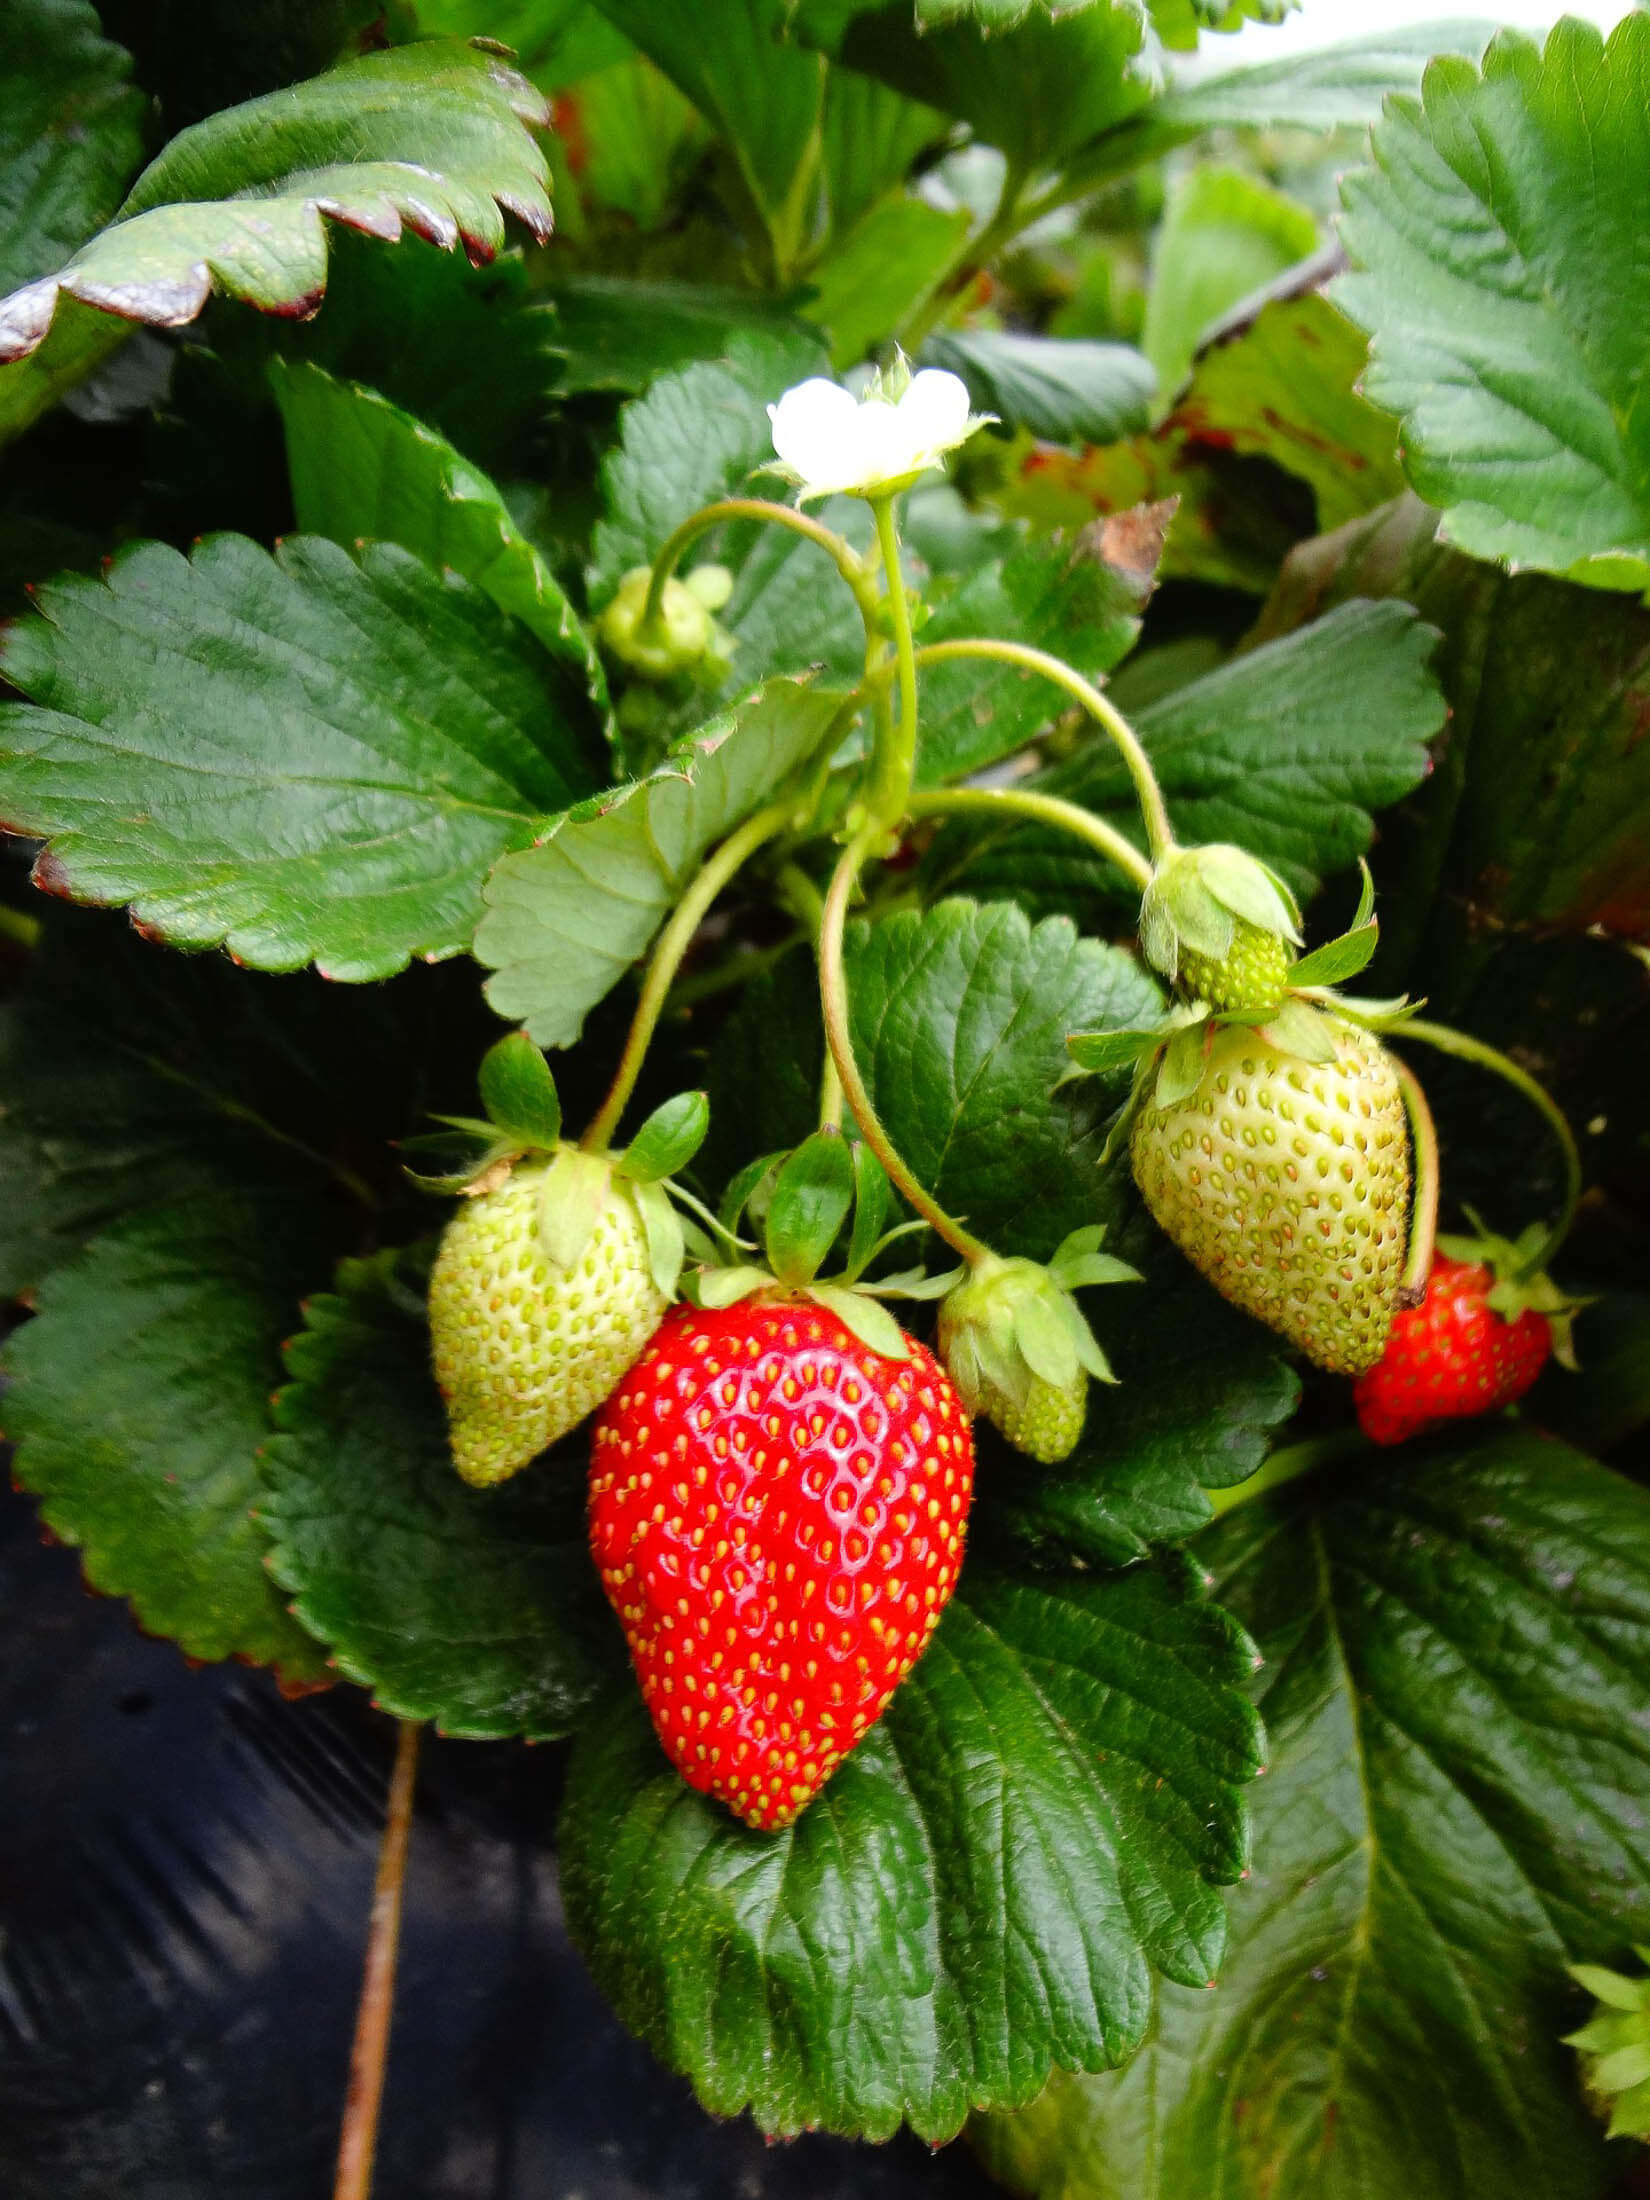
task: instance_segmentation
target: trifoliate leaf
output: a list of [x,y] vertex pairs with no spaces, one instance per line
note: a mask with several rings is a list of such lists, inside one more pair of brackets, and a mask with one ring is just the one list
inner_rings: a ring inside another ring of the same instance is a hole
[[132,60],[122,48],[103,37],[96,10],[85,0],[10,0],[7,16],[6,67],[0,102],[0,296],[53,271],[111,215],[142,157],[143,93],[129,81]]

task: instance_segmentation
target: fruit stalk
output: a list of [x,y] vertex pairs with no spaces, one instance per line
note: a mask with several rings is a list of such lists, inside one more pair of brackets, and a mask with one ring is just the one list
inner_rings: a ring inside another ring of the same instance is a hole
[[869,632],[874,628],[879,608],[875,586],[862,558],[844,539],[821,522],[788,505],[760,498],[727,498],[705,506],[681,523],[664,542],[653,563],[652,576],[638,632],[645,634],[658,623],[665,585],[688,548],[701,536],[728,521],[747,520],[784,527],[814,543],[829,556],[852,591]]
[[1399,1305],[1408,1306],[1420,1304],[1433,1263],[1440,1192],[1440,1168],[1436,1126],[1423,1088],[1408,1066],[1395,1055],[1390,1057],[1401,1089],[1410,1130],[1413,1182],[1408,1255],[1398,1289]]
[[882,495],[872,501],[885,578],[885,600],[894,642],[900,701],[898,721],[879,713],[878,735],[864,798],[873,818],[892,832],[907,810],[914,778],[918,722],[917,674],[911,621],[901,568],[894,496]]
[[779,801],[756,812],[712,853],[688,888],[658,938],[621,1058],[609,1091],[580,1141],[582,1151],[599,1151],[608,1144],[636,1085],[653,1035],[682,960],[704,918],[719,894],[758,847],[784,829],[796,813],[794,803]]
[[890,1181],[912,1207],[959,1256],[973,1266],[990,1250],[945,1211],[915,1176],[896,1149],[875,1110],[853,1052],[844,959],[844,934],[848,905],[863,864],[884,836],[884,827],[874,819],[866,822],[848,843],[829,883],[820,927],[819,970],[823,1019],[828,1049],[849,1106],[865,1140],[880,1161]]
[[402,1721],[399,1728],[378,1864],[334,2190],[334,2200],[368,2200],[372,2184],[377,2132],[388,2053],[403,1896],[421,1728],[416,1722]]
[[969,658],[986,658],[1040,674],[1078,702],[1112,739],[1128,771],[1139,801],[1154,865],[1174,850],[1175,844],[1162,792],[1143,746],[1125,718],[1097,687],[1056,656],[1035,647],[999,639],[960,639],[928,644],[914,652],[918,667]]
[[1454,1058],[1477,1064],[1501,1078],[1535,1107],[1551,1129],[1563,1159],[1565,1186],[1560,1213],[1548,1233],[1519,1264],[1513,1279],[1520,1282],[1544,1270],[1558,1253],[1572,1225],[1583,1189],[1581,1160],[1568,1120],[1553,1098],[1537,1080],[1499,1050],[1450,1027],[1412,1018],[1402,1026],[1403,1036],[1417,1039]]
[[1083,841],[1124,872],[1135,886],[1143,891],[1152,878],[1152,865],[1116,828],[1078,804],[1030,790],[1009,787],[940,789],[913,794],[906,807],[913,819],[931,815],[1020,816]]

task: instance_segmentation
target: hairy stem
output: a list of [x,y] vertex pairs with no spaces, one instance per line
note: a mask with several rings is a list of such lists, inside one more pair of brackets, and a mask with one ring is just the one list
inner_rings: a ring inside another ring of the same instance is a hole
[[946,1212],[920,1182],[898,1152],[875,1111],[853,1052],[844,961],[844,935],[848,906],[862,866],[883,835],[883,827],[873,819],[860,829],[845,849],[833,875],[825,899],[819,944],[821,1001],[827,1045],[848,1104],[865,1139],[879,1159],[889,1179],[908,1203],[962,1259],[972,1264],[987,1256],[989,1249]]
[[1395,1055],[1390,1057],[1398,1077],[1409,1122],[1413,1157],[1413,1184],[1408,1255],[1399,1288],[1399,1304],[1411,1307],[1421,1303],[1434,1257],[1440,1186],[1440,1166],[1436,1128],[1424,1090],[1408,1066]]
[[1010,787],[998,789],[943,789],[913,794],[906,807],[913,818],[933,815],[1018,816],[1066,833],[1088,844],[1124,872],[1135,886],[1143,891],[1152,877],[1152,865],[1116,828],[1078,804],[1028,789]]
[[596,1151],[607,1146],[633,1092],[678,969],[702,921],[719,894],[758,847],[784,829],[795,815],[795,803],[790,801],[770,804],[754,814],[713,852],[697,874],[658,937],[623,1052],[610,1089],[579,1143],[584,1151]]
[[1013,665],[1042,675],[1081,705],[1112,739],[1131,777],[1146,826],[1149,849],[1155,864],[1175,847],[1163,794],[1144,748],[1124,717],[1099,689],[1056,656],[1037,648],[1007,640],[982,638],[947,641],[926,645],[914,653],[918,667],[967,658],[982,658]]
[[819,546],[832,560],[853,593],[868,627],[877,618],[878,602],[873,582],[863,559],[845,540],[820,522],[790,506],[759,498],[730,498],[716,501],[691,515],[667,539],[654,560],[652,577],[639,630],[645,633],[659,618],[664,588],[684,553],[699,537],[727,521],[748,520],[784,527]]
[[864,797],[873,818],[890,831],[904,814],[914,779],[918,721],[917,673],[910,613],[901,567],[894,497],[885,495],[872,501],[885,578],[886,600],[895,648],[900,704],[897,722],[887,715],[878,719],[877,739]]
[[400,1723],[378,1864],[334,2190],[334,2200],[368,2200],[372,2183],[378,2123],[387,2061],[403,1895],[421,1727],[416,1722]]
[[1496,1075],[1521,1094],[1540,1113],[1551,1130],[1562,1155],[1565,1183],[1560,1215],[1532,1253],[1520,1263],[1515,1280],[1521,1281],[1543,1270],[1559,1252],[1571,1228],[1583,1190],[1583,1174],[1579,1152],[1566,1116],[1543,1086],[1509,1057],[1482,1041],[1448,1027],[1420,1019],[1408,1019],[1396,1036],[1417,1039],[1452,1057],[1473,1063]]
[[994,259],[1035,216],[1022,205],[1027,176],[1011,164],[1005,171],[997,205],[986,225],[963,239],[951,261],[924,300],[913,311],[899,331],[897,341],[901,350],[914,355],[929,335],[947,319],[972,277]]

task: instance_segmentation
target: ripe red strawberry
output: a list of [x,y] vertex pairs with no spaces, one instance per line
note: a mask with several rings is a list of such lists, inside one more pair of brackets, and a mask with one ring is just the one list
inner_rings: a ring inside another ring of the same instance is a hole
[[823,1305],[767,1293],[714,1312],[683,1307],[670,1314],[595,1421],[590,1484],[590,1539],[605,1591],[622,1622],[644,1698],[666,1752],[692,1788],[716,1794],[752,1827],[773,1831],[794,1819],[879,1717],[924,1647],[958,1579],[972,1490],[973,1446],[969,1420],[949,1376],[917,1340],[903,1362],[871,1351]]
[[1530,1389],[1554,1348],[1548,1315],[1529,1307],[1509,1322],[1486,1302],[1496,1280],[1488,1264],[1463,1262],[1441,1254],[1434,1259],[1421,1305],[1396,1313],[1382,1358],[1356,1381],[1353,1398],[1364,1434],[1382,1445],[1397,1444],[1447,1420],[1484,1414],[1517,1401]]

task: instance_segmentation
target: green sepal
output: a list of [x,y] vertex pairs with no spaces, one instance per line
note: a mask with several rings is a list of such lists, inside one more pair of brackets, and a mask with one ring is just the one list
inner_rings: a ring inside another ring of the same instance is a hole
[[[784,1149],[760,1156],[744,1165],[728,1183],[718,1215],[720,1225],[732,1236],[747,1208],[751,1208],[751,1220],[758,1228],[766,1211],[773,1184],[764,1180],[774,1179],[786,1156]],[[756,1197],[760,1187],[765,1194],[759,1201]]]
[[770,1271],[753,1265],[740,1265],[729,1267],[711,1267],[689,1271],[683,1279],[683,1295],[695,1305],[706,1310],[718,1310],[734,1304],[760,1290],[774,1286],[775,1279]]
[[640,1181],[633,1184],[633,1195],[646,1237],[650,1272],[661,1295],[670,1301],[676,1297],[686,1253],[684,1224],[663,1184],[655,1181]]
[[1591,1301],[1565,1292],[1544,1271],[1527,1266],[1541,1249],[1548,1235],[1545,1224],[1531,1223],[1512,1241],[1489,1230],[1472,1207],[1465,1208],[1475,1235],[1438,1234],[1437,1248],[1449,1258],[1469,1264],[1488,1266],[1495,1279],[1484,1303],[1509,1324],[1532,1310],[1548,1320],[1554,1359],[1569,1372],[1579,1372],[1573,1333],[1574,1318]]
[[1297,961],[1290,971],[1290,988],[1331,987],[1359,974],[1372,958],[1378,945],[1379,925],[1369,922],[1330,940]]
[[1067,1292],[1087,1287],[1145,1280],[1139,1271],[1116,1257],[1102,1253],[1099,1249],[1105,1234],[1105,1224],[1085,1225],[1067,1235],[1048,1264],[1049,1275]]
[[807,1295],[829,1311],[867,1348],[887,1358],[903,1361],[909,1358],[909,1344],[895,1317],[874,1298],[842,1285],[816,1282],[807,1286]]
[[[1068,1295],[1063,1298],[1061,1311],[1069,1330],[1079,1365],[1089,1376],[1108,1384],[1116,1384],[1117,1378],[1087,1319],[1074,1299]],[[1106,1281],[1145,1280],[1133,1271],[1119,1265],[1124,1270],[1120,1276],[1102,1279]]]
[[1205,1050],[1210,1027],[1205,1016],[1176,1030],[1167,1044],[1157,1071],[1154,1104],[1163,1110],[1175,1106],[1195,1093],[1202,1081],[1205,1065]]
[[417,1134],[400,1142],[403,1153],[424,1153],[449,1157],[455,1166],[440,1174],[424,1174],[410,1167],[403,1168],[405,1177],[416,1189],[434,1194],[450,1195],[463,1192],[498,1165],[520,1159],[522,1148],[512,1140],[496,1136],[478,1145],[476,1132],[459,1128],[449,1131]]
[[1080,1072],[1104,1072],[1130,1066],[1150,1056],[1165,1042],[1165,1026],[1155,1026],[1148,1029],[1113,1031],[1081,1032],[1068,1035],[1066,1044]]
[[1289,998],[1258,1027],[1261,1037],[1278,1050],[1309,1062],[1323,1064],[1335,1062],[1337,1056],[1333,1033],[1327,1018],[1309,1003],[1295,998]]
[[1404,995],[1379,998],[1348,996],[1326,991],[1321,997],[1321,1004],[1346,1021],[1376,1033],[1396,1028],[1413,1016],[1418,1015],[1426,1005],[1425,998],[1413,1001]]
[[[1632,2012],[1650,2009],[1650,1976],[1634,1979],[1598,1965],[1575,1964],[1566,1966],[1570,1976],[1597,2000],[1614,2010]],[[1643,1961],[1650,1965],[1650,1950],[1640,1948],[1635,1951]],[[1579,2044],[1579,2034],[1571,2038],[1568,2044]]]
[[692,1161],[708,1134],[710,1119],[708,1096],[704,1091],[689,1091],[665,1101],[648,1116],[628,1146],[613,1157],[615,1167],[623,1175],[639,1183],[656,1183],[673,1176]]
[[478,1082],[483,1106],[491,1124],[514,1137],[524,1149],[553,1152],[561,1135],[562,1113],[554,1078],[543,1053],[522,1030],[507,1035],[488,1050],[480,1066]]
[[884,1167],[870,1146],[858,1140],[851,1147],[854,1198],[853,1223],[844,1278],[850,1284],[855,1283],[886,1242],[882,1234],[891,1203],[891,1192]]
[[1013,1322],[1014,1343],[1033,1375],[1064,1391],[1078,1379],[1080,1364],[1072,1335],[1060,1312],[1048,1303],[1047,1295],[1041,1294],[1024,1299],[1015,1310]]
[[861,1287],[864,1292],[873,1293],[880,1298],[895,1298],[909,1301],[926,1302],[944,1298],[962,1278],[966,1271],[960,1266],[933,1276],[921,1268],[889,1274]]
[[556,1155],[546,1173],[539,1200],[540,1239],[547,1257],[553,1264],[568,1270],[576,1268],[590,1241],[611,1186],[612,1166],[607,1156],[593,1154],[565,1145]]
[[825,1129],[814,1134],[790,1153],[779,1169],[764,1224],[766,1251],[775,1277],[788,1288],[799,1288],[813,1281],[848,1215],[855,1191],[855,1171],[848,1143],[839,1130]]

